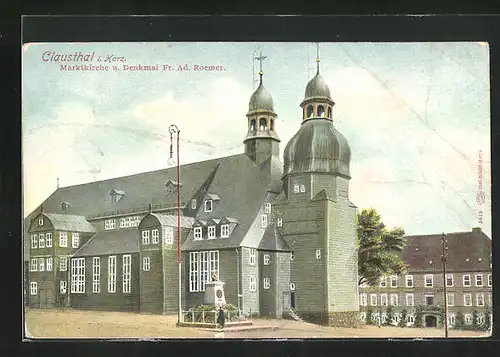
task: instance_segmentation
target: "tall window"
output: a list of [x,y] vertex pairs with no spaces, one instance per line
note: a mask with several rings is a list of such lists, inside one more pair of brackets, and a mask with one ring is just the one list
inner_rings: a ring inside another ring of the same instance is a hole
[[192,199],[191,202],[191,209],[194,209],[192,210],[196,209],[197,205],[197,201],[196,199]]
[[392,275],[390,279],[390,287],[393,288],[397,287],[397,277],[396,275]]
[[123,293],[130,293],[131,291],[131,255],[123,255],[123,278],[122,283]]
[[257,250],[254,248],[250,248],[249,259],[249,265],[253,265],[252,266],[256,264],[256,262]]
[[67,281],[63,280],[60,280],[60,293],[62,294],[66,294],[67,292]]
[[305,193],[306,191],[306,186],[303,184],[301,184],[300,187],[300,191],[301,193]]
[[264,254],[263,257],[263,261],[264,265],[270,265],[270,254]]
[[52,247],[52,233],[46,233],[46,247]]
[[208,239],[212,239],[216,237],[216,226],[209,226],[208,229]]
[[165,227],[163,231],[164,236],[163,239],[165,244],[172,244],[173,242],[174,234],[173,227]]
[[37,258],[32,258],[31,260],[30,271],[34,272],[38,270],[38,263]]
[[194,230],[194,240],[202,240],[202,227],[195,227]]
[[62,247],[67,247],[67,232],[60,232],[59,235],[59,246]]
[[431,274],[427,275],[425,275],[424,279],[425,283],[425,287],[433,287],[433,275]]
[[363,306],[367,306],[367,295],[366,293],[362,293],[361,295],[360,293],[360,305]]
[[72,248],[78,248],[80,243],[79,233],[72,233]]
[[390,297],[390,304],[393,306],[398,306],[398,294],[391,294]]
[[472,298],[471,293],[465,293],[463,296],[464,302],[464,306],[472,306]]
[[492,274],[488,274],[488,280],[487,284],[489,288],[490,287],[492,286]]
[[30,285],[30,294],[33,295],[37,295],[37,282],[31,282]]
[[484,293],[477,293],[476,296],[476,305],[480,307],[484,306],[485,305],[484,302]]
[[406,305],[409,306],[414,306],[414,295],[412,294],[406,294]]
[[373,306],[377,306],[377,295],[375,294],[371,294],[370,297],[370,305]]
[[264,215],[261,215],[261,227],[263,228],[267,228],[268,220],[267,221],[268,216],[266,214],[262,214]]
[[310,104],[307,108],[307,112],[306,117],[308,118],[312,117],[313,113],[313,106],[311,105]]
[[277,225],[278,227],[282,227],[283,223],[283,221],[282,217],[278,217],[277,220]]
[[143,271],[150,271],[150,257],[143,257]]
[[100,257],[93,257],[93,287],[92,292],[95,293],[99,293],[100,291]]
[[40,272],[45,271],[45,258],[38,258],[39,266],[39,270]]
[[116,291],[116,256],[109,256],[108,259],[108,292],[111,293],[115,293]]
[[263,131],[267,130],[267,122],[265,118],[260,118],[259,121],[259,130]]
[[269,277],[265,277],[263,280],[263,288],[267,290],[268,289],[270,289],[270,279]]
[[154,229],[151,231],[152,237],[152,242],[153,244],[157,244],[159,241],[159,231],[158,229]]
[[217,251],[210,251],[209,253],[209,257],[210,273],[209,277],[211,280],[212,275],[215,275],[218,280],[219,278],[219,252]]
[[213,201],[209,199],[207,200],[205,200],[205,212],[212,212],[213,208]]
[[108,230],[115,229],[116,225],[116,220],[114,219],[107,219],[109,220],[105,220],[105,230]]
[[257,289],[257,287],[255,275],[249,275],[249,291],[251,292],[255,292]]
[[321,249],[317,249],[316,252],[316,259],[319,259],[317,260],[321,259]]
[[381,306],[386,306],[388,305],[387,298],[387,294],[381,294],[380,297],[380,302]]
[[43,218],[39,218],[38,220],[38,224],[39,226],[43,226],[44,222]]
[[150,232],[149,230],[146,230],[142,231],[142,244],[145,245],[149,244],[150,242]]
[[199,290],[204,292],[205,288],[205,284],[211,280],[209,276],[209,270],[208,251],[201,251],[200,253],[199,251],[200,263],[200,277]]
[[270,214],[271,212],[271,203],[265,203],[265,212],[266,214]]
[[73,258],[71,261],[71,293],[85,293],[85,258]]
[[222,238],[226,238],[229,237],[229,226],[228,224],[225,224],[221,225],[221,236]]
[[59,259],[59,270],[62,271],[67,271],[67,264],[68,258],[65,256],[60,256]]
[[48,271],[52,271],[53,267],[53,259],[52,257],[48,257],[46,260],[46,270]]
[[454,284],[453,278],[453,274],[447,274],[446,279],[446,286],[449,287],[453,287],[453,282]]
[[463,285],[464,287],[468,287],[471,286],[471,278],[470,274],[467,274],[463,275]]
[[45,246],[45,235],[42,233],[40,233],[39,236],[39,248],[44,248]]
[[425,305],[429,306],[434,305],[434,296],[432,295],[424,295],[425,303]]
[[219,251],[202,251],[198,252],[190,252],[190,258],[189,267],[190,267],[189,280],[190,292],[204,291],[206,282],[212,281],[211,280],[212,275],[215,275],[218,280],[219,276]]
[[252,131],[256,130],[256,120],[254,119],[253,118],[250,122],[250,130]]
[[198,256],[199,256],[198,252],[190,252],[190,292],[194,292],[198,291],[199,273],[199,263]]
[[482,287],[483,285],[483,275],[481,274],[476,274],[475,277],[475,283],[477,287]]
[[413,275],[406,275],[405,279],[406,283],[406,287],[413,287]]
[[471,325],[473,321],[473,317],[472,316],[474,315],[470,314],[465,314],[464,316],[465,324],[467,325]]
[[31,237],[31,248],[37,248],[38,246],[38,236],[37,234],[33,234]]
[[455,297],[454,293],[447,293],[447,306],[454,306],[454,297]]
[[323,117],[325,116],[325,112],[324,107],[323,105],[318,105],[317,109],[317,113],[318,117]]
[[379,286],[382,288],[386,288],[387,286],[387,277],[385,276],[381,277],[380,276],[380,281]]

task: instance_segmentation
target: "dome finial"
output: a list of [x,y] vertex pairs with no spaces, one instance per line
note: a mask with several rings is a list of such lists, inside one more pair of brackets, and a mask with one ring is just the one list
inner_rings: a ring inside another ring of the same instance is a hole
[[262,84],[262,79],[263,73],[262,64],[263,60],[267,58],[267,56],[263,56],[262,53],[263,52],[260,52],[260,56],[255,58],[257,60],[260,62],[260,69],[259,73],[260,79],[260,83],[258,84]]
[[317,64],[317,74],[319,74],[319,65],[320,61],[319,50],[319,43],[316,43],[317,47],[317,56],[316,60]]

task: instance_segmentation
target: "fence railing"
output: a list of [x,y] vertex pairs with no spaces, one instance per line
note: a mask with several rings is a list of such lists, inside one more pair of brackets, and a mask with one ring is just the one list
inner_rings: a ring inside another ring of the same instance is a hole
[[[198,323],[216,323],[218,318],[219,310],[205,311],[187,310],[183,310],[182,313],[183,322]],[[239,314],[234,311],[224,311],[225,317],[225,322],[238,321],[239,319]]]

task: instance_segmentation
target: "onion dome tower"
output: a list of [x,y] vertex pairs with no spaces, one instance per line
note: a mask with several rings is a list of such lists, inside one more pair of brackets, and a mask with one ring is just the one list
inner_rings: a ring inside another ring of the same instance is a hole
[[248,122],[248,130],[246,138],[244,140],[245,152],[250,159],[256,164],[260,164],[272,155],[279,156],[279,144],[280,140],[276,132],[276,123],[277,115],[274,110],[273,100],[270,94],[265,88],[263,84],[263,79],[262,62],[266,57],[261,55],[255,59],[260,60],[260,69],[259,73],[260,79],[258,87],[252,95],[249,102],[249,109],[246,115]]

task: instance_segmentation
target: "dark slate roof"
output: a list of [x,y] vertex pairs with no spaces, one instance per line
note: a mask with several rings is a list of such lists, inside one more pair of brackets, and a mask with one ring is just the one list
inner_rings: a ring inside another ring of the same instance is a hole
[[91,256],[117,254],[134,253],[139,252],[139,233],[137,229],[120,229],[118,230],[113,230],[100,232],[95,235],[73,255],[76,256]]
[[96,231],[93,225],[86,220],[84,216],[74,215],[57,214],[51,213],[43,213],[42,215],[49,219],[52,225],[55,230],[92,233]]
[[[170,215],[154,213],[149,214],[155,217],[156,217],[162,226],[173,226],[177,227],[177,215]],[[187,228],[191,228],[196,220],[194,218],[185,216],[181,216],[180,219],[180,223],[181,227]]]
[[[452,271],[456,271],[489,270],[491,261],[491,240],[483,231],[472,231],[468,232],[447,233],[446,236],[449,251],[447,263],[447,270]],[[432,235],[421,235],[407,236],[407,245],[401,253],[401,257],[408,265],[408,271],[433,271],[441,269],[441,257],[442,251],[441,238],[441,234],[436,234]]]
[[290,252],[292,251],[281,235],[277,228],[274,224],[270,224],[265,231],[262,239],[258,247],[259,250],[272,251],[285,251]]

